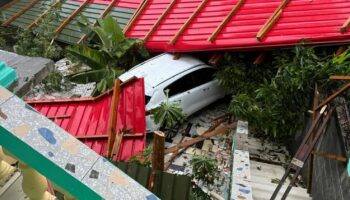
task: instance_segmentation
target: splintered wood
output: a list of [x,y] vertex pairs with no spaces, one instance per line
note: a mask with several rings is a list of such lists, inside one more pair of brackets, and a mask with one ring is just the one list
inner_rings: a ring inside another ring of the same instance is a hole
[[236,122],[226,125],[220,126],[225,120],[226,119],[221,119],[201,135],[195,138],[188,140],[185,141],[169,148],[165,149],[165,154],[172,153],[177,151],[183,148],[186,148],[197,143],[205,140],[206,139],[222,134],[226,134],[233,128],[237,126]]

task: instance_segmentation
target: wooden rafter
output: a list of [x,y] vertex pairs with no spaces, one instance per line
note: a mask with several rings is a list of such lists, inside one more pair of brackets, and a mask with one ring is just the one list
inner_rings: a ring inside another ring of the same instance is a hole
[[228,14],[215,30],[208,39],[209,42],[213,42],[225,26],[230,20],[238,11],[245,2],[245,0],[239,0],[237,3]]
[[36,18],[31,24],[26,27],[26,29],[30,29],[37,25],[39,21],[43,18],[48,14],[49,14],[51,10],[59,4],[61,3],[61,0],[57,0],[54,4],[50,5],[50,7],[43,13]]
[[89,2],[89,0],[85,0],[77,9],[73,11],[71,15],[66,18],[55,31],[56,33],[60,33],[68,23],[76,17]]
[[[112,0],[102,13],[100,14],[99,18],[103,18],[110,12],[113,7],[113,5],[119,0]],[[88,35],[86,34],[84,34],[79,40],[77,43],[80,44],[82,42],[86,39]]]
[[16,19],[27,11],[35,5],[35,4],[39,2],[39,0],[34,0],[25,7],[19,11],[13,16],[8,19],[1,24],[1,26],[5,26],[8,25]]
[[343,35],[346,31],[347,33],[347,31],[350,26],[350,16],[344,23],[340,29],[340,31]]
[[149,31],[146,35],[143,40],[144,40],[145,43],[153,33],[158,27],[160,23],[169,12],[175,4],[176,2],[176,0],[172,0],[171,2],[166,9],[162,14],[157,20],[156,22]]
[[131,18],[128,23],[124,28],[123,33],[125,34],[129,30],[136,20],[146,7],[148,4],[149,0],[143,0],[143,1],[140,5],[140,6]]
[[202,0],[202,1],[196,9],[194,13],[192,13],[192,14],[187,20],[176,33],[173,38],[169,41],[169,44],[174,45],[178,38],[188,26],[194,19],[204,7],[208,1],[209,0]]
[[256,36],[256,38],[260,41],[264,40],[263,39],[268,33],[276,23],[280,17],[283,12],[283,9],[286,7],[290,0],[283,0],[283,1],[274,12],[259,31]]

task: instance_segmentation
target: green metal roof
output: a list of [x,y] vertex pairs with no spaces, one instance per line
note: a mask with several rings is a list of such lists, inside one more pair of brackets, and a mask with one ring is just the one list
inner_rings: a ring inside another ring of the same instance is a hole
[[[109,5],[103,4],[97,4],[91,3],[86,6],[79,14],[79,15],[69,22],[64,28],[58,35],[56,39],[62,42],[72,44],[78,42],[80,38],[84,35],[77,24],[78,16],[83,15],[87,17],[91,23],[95,23],[96,20],[107,7]],[[33,22],[40,15],[47,10],[52,2],[51,0],[42,0],[37,3],[31,8],[21,15],[10,24],[19,27],[25,28]],[[114,6],[108,14],[116,18],[121,28],[124,28],[132,16],[135,10],[127,8],[118,7]],[[62,4],[60,14],[60,19],[53,23],[54,27],[59,27],[62,22],[68,17],[80,6],[82,2],[76,1],[64,1]],[[15,15],[19,11],[26,7],[32,0],[19,0],[18,2],[7,8],[2,11],[2,20],[4,21]]]
[[17,78],[17,75],[15,70],[7,66],[4,62],[0,61],[0,85],[6,87],[6,88],[10,86],[13,81]]
[[[153,193],[163,200],[188,200],[190,196],[191,190],[191,178],[187,176],[183,175],[176,175],[164,172],[157,171],[154,184],[154,188]],[[139,165],[122,162],[117,162],[116,164],[118,168],[124,172],[129,176],[135,180],[140,184],[147,188],[150,178],[152,170],[151,168]]]

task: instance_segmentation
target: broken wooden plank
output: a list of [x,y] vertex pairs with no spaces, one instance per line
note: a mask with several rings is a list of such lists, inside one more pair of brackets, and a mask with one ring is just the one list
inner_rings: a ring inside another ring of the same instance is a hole
[[56,34],[60,33],[69,22],[74,19],[89,2],[89,0],[85,0],[77,9],[73,11],[71,15],[64,20],[56,30],[55,29]]
[[115,142],[116,133],[117,115],[118,104],[119,100],[120,86],[120,80],[118,79],[116,79],[114,83],[113,95],[112,98],[111,103],[109,120],[108,125],[108,136],[107,154],[105,154],[109,157],[111,157],[113,146]]
[[318,110],[329,103],[330,102],[335,98],[341,94],[342,93],[349,88],[350,88],[350,83],[347,84],[337,91],[330,96],[324,101],[317,106],[315,110]]
[[173,37],[169,42],[169,44],[174,45],[177,40],[179,37],[188,26],[194,19],[204,7],[208,1],[209,0],[202,0],[202,1],[197,8],[193,14],[192,12],[192,14],[181,27],[176,33]]
[[43,13],[38,16],[33,22],[26,27],[26,29],[30,29],[37,25],[39,21],[43,19],[47,14],[49,14],[52,9],[60,4],[61,4],[61,0],[57,0],[54,4],[50,5],[48,9]]
[[162,14],[157,20],[156,22],[149,31],[146,35],[143,40],[144,40],[145,43],[153,33],[158,27],[160,23],[169,12],[175,4],[176,2],[176,0],[172,0],[171,2],[166,9]]
[[264,40],[263,39],[268,33],[276,23],[280,17],[283,12],[283,10],[287,5],[289,2],[289,0],[283,0],[283,1],[274,12],[270,17],[265,23],[263,26],[258,32],[256,36],[256,38],[260,41]]
[[350,76],[330,76],[330,80],[350,80]]
[[[112,0],[101,14],[99,17],[99,18],[103,18],[110,12],[114,5],[118,0]],[[79,40],[77,43],[79,44],[85,40],[87,38],[88,34],[84,34]],[[94,26],[96,23],[95,21]]]
[[350,16],[344,23],[340,29],[340,33],[342,34],[346,33],[348,29],[350,26]]
[[[175,151],[167,162],[164,166],[164,171],[166,171],[170,166],[177,156],[178,155],[180,154],[188,148],[183,148],[183,149],[179,151]],[[186,136],[187,135],[188,135],[190,131],[193,124],[191,123],[189,123],[186,128],[178,144],[181,144]]]
[[218,35],[229,21],[238,11],[245,2],[245,0],[239,0],[237,3],[228,14],[215,30],[208,39],[209,42],[213,42],[216,38]]
[[16,13],[16,14],[5,21],[1,24],[1,26],[5,26],[8,25],[16,19],[27,11],[31,8],[37,3],[40,1],[38,0],[34,0],[25,7],[21,10]]
[[232,128],[236,126],[236,124],[235,123],[222,127],[218,127],[213,130],[203,134],[197,137],[186,141],[182,143],[165,149],[165,154],[172,153],[182,148],[185,148],[192,145],[197,143],[214,136],[222,134],[227,134],[230,130]]
[[48,116],[47,118],[52,120],[59,119],[69,118],[72,116],[68,115],[63,115],[59,116]]

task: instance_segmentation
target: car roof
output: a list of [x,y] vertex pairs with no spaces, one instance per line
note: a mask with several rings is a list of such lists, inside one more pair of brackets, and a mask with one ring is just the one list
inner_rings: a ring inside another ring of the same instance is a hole
[[187,55],[183,55],[178,59],[174,59],[174,54],[165,53],[160,55],[146,61],[134,67],[120,76],[119,78],[121,81],[125,81],[135,76],[139,78],[143,77],[145,81],[146,94],[150,94],[153,88],[157,86],[167,80],[181,73],[196,67],[200,65],[205,65],[205,63],[191,56]]

